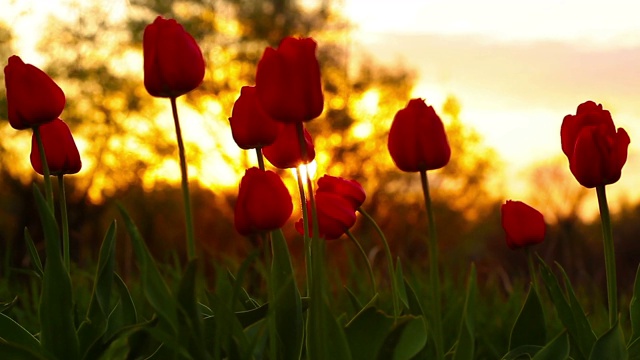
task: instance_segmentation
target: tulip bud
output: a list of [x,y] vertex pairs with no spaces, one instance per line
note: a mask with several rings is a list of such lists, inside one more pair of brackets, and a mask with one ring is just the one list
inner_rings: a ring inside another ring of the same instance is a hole
[[261,231],[269,231],[277,229],[283,226],[289,218],[293,210],[293,206],[292,199],[286,187],[279,176],[275,173],[271,171],[265,171],[254,167],[247,170],[240,183],[238,196],[235,208],[235,212],[234,221],[236,230],[241,234],[246,236]]
[[[80,156],[74,140],[69,128],[61,119],[58,118],[53,121],[39,126],[39,130],[45,153],[46,159],[51,175],[72,174],[78,173],[81,170],[82,164]],[[32,147],[30,157],[32,166],[37,173],[43,175],[43,167],[40,153],[35,134],[32,137]]]
[[303,155],[300,148],[297,129],[297,124],[293,123],[288,123],[283,125],[274,143],[263,148],[263,154],[271,164],[278,168],[283,169],[294,168],[301,164],[305,164],[311,162],[315,157],[315,151],[311,136],[308,131],[304,128],[304,136],[306,148],[306,157],[303,161]]
[[143,36],[144,84],[149,94],[155,97],[177,97],[187,93],[196,88],[202,83],[205,72],[205,63],[201,50],[192,36],[184,30],[182,26],[173,19],[165,19],[158,16],[153,23],[146,27]]
[[362,186],[356,181],[328,175],[325,175],[318,180],[318,187],[316,191],[318,193],[326,192],[335,194],[340,196],[349,202],[354,210],[357,210],[364,202],[366,198],[366,194]]
[[[356,221],[356,216],[351,203],[347,200],[339,195],[327,192],[316,192],[315,201],[317,211],[319,236],[327,240],[333,240],[338,238],[343,235],[346,231],[354,225]],[[296,230],[301,234],[304,234],[303,223],[303,218],[295,223]],[[312,230],[314,225],[312,221],[309,221],[309,236],[312,236],[313,232]],[[308,214],[311,214],[311,209],[309,208]]]
[[322,113],[324,104],[319,63],[316,57],[317,43],[311,38],[300,38],[286,37],[281,42],[278,49],[267,48],[257,66],[256,83],[258,99],[265,112],[278,121],[290,123],[309,121],[317,117]]
[[31,64],[25,64],[20,57],[13,55],[8,60],[8,65],[4,68],[7,104],[8,108],[8,117],[10,124],[14,129],[21,130],[47,123],[57,119],[63,111],[66,101],[64,93],[60,87],[44,72]]
[[256,88],[251,86],[243,86],[241,90],[241,94],[233,106],[232,115],[229,119],[233,137],[238,146],[243,149],[249,149],[267,146],[272,144],[276,139],[279,133],[281,127],[281,123],[275,121],[264,112],[258,103],[256,95]]
[[627,159],[627,154],[630,138],[624,129],[620,128],[616,131],[610,112],[603,109],[601,104],[596,105],[593,101],[587,101],[579,106],[575,115],[567,115],[563,120],[561,131],[561,140],[562,148],[569,161],[571,172],[580,184],[588,188],[610,184],[617,182],[621,176],[621,171]]
[[509,200],[501,206],[502,226],[505,232],[507,245],[512,249],[515,249],[543,242],[545,235],[546,227],[543,215],[538,211],[530,206],[522,202]]
[[431,106],[427,106],[423,99],[412,99],[405,108],[397,112],[392,123],[388,139],[388,150],[395,164],[400,170],[408,172],[416,172],[437,169],[443,167],[449,162],[451,153],[444,127],[442,122]]

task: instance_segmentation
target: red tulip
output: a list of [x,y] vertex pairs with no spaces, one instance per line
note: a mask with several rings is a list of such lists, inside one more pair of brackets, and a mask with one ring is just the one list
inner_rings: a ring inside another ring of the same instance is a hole
[[505,232],[507,245],[512,249],[515,249],[543,242],[545,235],[546,227],[543,215],[538,211],[525,203],[518,201],[507,200],[501,207],[502,221],[502,226]]
[[405,108],[397,112],[392,123],[388,139],[388,148],[393,161],[400,170],[408,172],[416,172],[437,169],[443,167],[449,162],[451,153],[443,123],[431,106],[427,106],[423,99],[412,99]]
[[304,135],[306,147],[306,160],[303,161],[297,131],[297,124],[293,123],[289,123],[283,125],[274,143],[263,148],[263,154],[271,164],[280,169],[294,168],[301,164],[311,162],[315,157],[315,152],[311,136],[308,131],[304,128]]
[[44,72],[31,64],[25,64],[20,57],[13,55],[8,60],[8,64],[4,69],[9,124],[18,131],[53,121],[61,115],[66,101],[64,93],[60,87]]
[[275,120],[288,123],[292,123],[312,120],[322,113],[324,104],[319,63],[316,57],[317,43],[311,38],[300,38],[286,37],[281,42],[278,49],[266,48],[257,66],[256,83],[258,98],[262,107]]
[[[316,192],[315,201],[317,212],[319,227],[318,226],[319,235],[326,240],[330,240],[337,239],[355,224],[356,216],[351,203],[341,196],[333,193],[325,192]],[[295,228],[300,234],[304,234],[303,225],[303,220],[301,219],[295,223]],[[313,222],[309,221],[310,226],[309,231],[309,236],[312,236]],[[311,220],[311,208],[308,213]]]
[[182,26],[173,19],[165,19],[158,16],[153,23],[146,27],[143,36],[144,84],[149,94],[155,97],[177,97],[187,93],[196,88],[202,83],[205,71],[205,63],[201,50],[192,36],[184,30]]
[[233,137],[238,146],[243,149],[249,149],[267,146],[273,143],[276,139],[281,128],[281,124],[275,121],[264,112],[257,102],[256,92],[256,88],[251,86],[244,86],[241,90],[241,94],[233,106],[232,115],[229,119]]
[[355,211],[363,204],[366,198],[366,194],[362,186],[356,181],[328,175],[325,175],[318,180],[318,187],[315,193],[321,193],[323,192],[332,193],[340,196],[349,202]]
[[289,218],[293,210],[293,206],[292,199],[286,187],[279,176],[275,173],[271,171],[265,171],[254,167],[247,170],[240,183],[238,196],[235,208],[235,228],[241,234],[246,236],[256,232],[269,231],[282,227]]
[[[81,170],[82,164],[80,156],[74,140],[69,128],[61,119],[58,118],[53,121],[39,126],[42,141],[49,170],[51,175],[72,174],[78,173]],[[37,173],[43,175],[43,167],[35,133],[32,137],[32,147],[30,157],[32,166]]]
[[601,104],[596,105],[593,101],[588,101],[578,106],[576,115],[565,115],[561,128],[561,140],[562,148],[569,161],[571,171],[580,184],[588,188],[610,184],[617,182],[621,176],[621,171],[627,159],[627,152],[630,139],[625,130],[620,128],[616,131],[610,112],[603,109]]

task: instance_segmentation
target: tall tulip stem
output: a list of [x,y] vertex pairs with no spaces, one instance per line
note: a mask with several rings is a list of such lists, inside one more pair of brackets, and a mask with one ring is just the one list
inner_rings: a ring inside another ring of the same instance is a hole
[[393,308],[394,320],[396,320],[400,313],[400,299],[399,301],[397,286],[398,288],[397,280],[395,274],[394,263],[390,248],[386,237],[381,229],[378,225],[376,221],[361,207],[357,209],[367,220],[371,222],[379,235],[382,241],[384,248],[388,264],[388,269],[389,275],[392,291],[392,300]]
[[611,327],[615,324],[618,316],[617,303],[617,288],[616,265],[615,254],[611,222],[606,195],[605,187],[603,184],[596,187],[602,226],[604,248],[605,264],[607,284],[609,311],[609,323]]
[[59,203],[61,215],[62,230],[63,240],[63,258],[68,271],[70,270],[70,249],[69,232],[68,217],[66,199],[66,194],[64,180],[64,174],[58,175]]
[[40,130],[38,126],[33,128],[33,129],[40,155],[42,165],[44,181],[45,193],[48,204],[53,212],[54,206],[54,201],[49,168],[41,135]]
[[311,253],[309,231],[309,227],[307,203],[304,188],[304,181],[302,177],[300,166],[298,166],[295,170],[301,202],[301,205],[303,224],[304,254],[306,270],[306,291],[307,297],[309,294],[309,288],[311,281]]
[[181,182],[185,212],[185,221],[187,241],[187,249],[188,259],[191,260],[196,257],[196,253],[194,235],[193,219],[192,214],[187,167],[184,144],[182,137],[177,109],[176,98],[172,97],[170,98],[176,133],[176,134],[180,160],[181,178]]
[[428,219],[429,235],[430,280],[430,287],[432,298],[433,317],[432,322],[432,330],[434,339],[436,354],[436,358],[440,360],[444,359],[443,342],[443,332],[441,306],[440,283],[438,256],[438,249],[437,236],[431,198],[429,192],[429,185],[426,170],[421,170],[420,173]]
[[346,233],[350,240],[355,244],[367,265],[368,274],[373,288],[373,292],[372,297],[375,297],[378,292],[374,273],[370,262],[367,254],[353,234],[347,229]]
[[264,157],[262,152],[262,148],[260,147],[255,148],[256,152],[259,168],[264,171],[265,169]]

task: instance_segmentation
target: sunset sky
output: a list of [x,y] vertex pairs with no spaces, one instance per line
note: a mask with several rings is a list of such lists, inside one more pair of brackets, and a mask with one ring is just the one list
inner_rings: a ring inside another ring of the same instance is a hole
[[[505,174],[509,188],[505,190],[505,198],[526,197],[528,192],[523,171],[534,162],[562,156],[559,134],[562,118],[568,114],[574,114],[577,106],[587,100],[593,100],[611,111],[616,125],[627,130],[631,138],[629,159],[621,182],[613,186],[610,191],[635,199],[640,199],[640,37],[640,6],[629,0],[594,1],[562,0],[515,1],[495,0],[474,1],[448,0],[415,1],[411,0],[339,0],[336,5],[354,24],[352,44],[354,54],[363,51],[388,64],[402,64],[417,70],[418,78],[414,96],[425,98],[427,103],[439,110],[447,95],[454,95],[462,105],[462,120],[477,130],[483,137],[486,144],[496,149],[505,163]],[[41,23],[56,1],[28,1],[0,0],[0,17],[13,27],[19,37],[21,54],[37,65],[40,60],[33,50]],[[114,14],[126,10],[126,1],[110,2]],[[312,4],[318,0],[304,0],[303,3]]]
[[519,178],[531,163],[554,157],[564,157],[560,147],[560,126],[564,115],[575,114],[576,106],[587,100],[593,100],[611,111],[616,126],[626,128],[631,138],[629,157],[621,182],[610,187],[610,191],[636,199],[640,197],[640,47],[640,3],[628,0],[598,1],[539,0],[534,2],[493,0],[477,1],[423,1],[401,0],[391,3],[387,1],[344,0],[344,10],[357,26],[357,45],[386,62],[404,64],[418,70],[419,78],[414,95],[439,108],[447,94],[455,95],[462,104],[462,119],[481,133],[486,143],[496,149],[506,162],[512,197],[525,196],[524,182]]

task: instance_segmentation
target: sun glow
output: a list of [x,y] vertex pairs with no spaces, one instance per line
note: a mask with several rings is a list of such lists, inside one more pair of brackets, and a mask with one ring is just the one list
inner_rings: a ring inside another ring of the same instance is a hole
[[295,179],[297,179],[297,171],[301,172],[300,173],[301,178],[306,182],[307,176],[308,173],[311,180],[315,179],[315,177],[317,169],[317,164],[316,160],[314,160],[309,163],[308,164],[299,166],[297,169],[295,168],[290,169],[292,174]]

